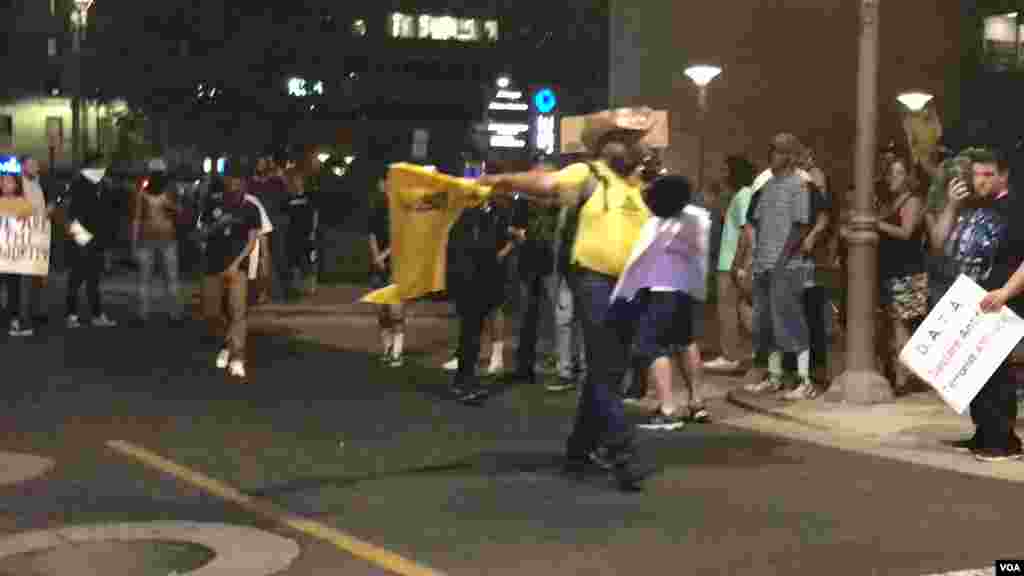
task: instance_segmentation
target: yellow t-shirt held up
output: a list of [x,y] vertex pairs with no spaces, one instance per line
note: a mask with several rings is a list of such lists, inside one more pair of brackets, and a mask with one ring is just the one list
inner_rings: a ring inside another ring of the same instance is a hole
[[[586,269],[615,277],[622,274],[630,257],[632,249],[651,213],[643,199],[641,188],[617,175],[600,160],[592,164],[607,184],[600,182],[581,209],[572,258],[574,264]],[[575,206],[592,173],[589,166],[584,163],[577,163],[566,167],[553,175],[563,205]]]
[[390,166],[385,183],[389,206],[392,284],[363,296],[362,302],[377,304],[395,304],[446,290],[446,257],[449,231],[464,209],[481,204],[490,194],[490,188],[479,185],[473,180],[446,175],[413,164],[397,163]]

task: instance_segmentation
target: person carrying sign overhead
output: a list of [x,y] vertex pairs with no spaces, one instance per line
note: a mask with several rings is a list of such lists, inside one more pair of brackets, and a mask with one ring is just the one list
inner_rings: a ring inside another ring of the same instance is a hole
[[598,450],[605,450],[607,460],[602,461],[612,469],[621,490],[640,490],[645,473],[636,464],[634,434],[624,415],[622,399],[618,389],[628,366],[629,348],[628,336],[607,321],[612,292],[629,259],[634,244],[651,214],[645,203],[640,189],[631,179],[641,167],[643,156],[640,141],[655,123],[653,111],[644,108],[607,111],[587,117],[583,138],[596,160],[573,164],[555,173],[533,172],[487,176],[480,180],[480,184],[493,186],[492,194],[510,196],[518,191],[534,202],[574,206],[576,224],[570,262],[574,279],[574,297],[582,320],[589,372],[580,397],[575,423],[566,448],[566,471],[577,476],[584,474]]

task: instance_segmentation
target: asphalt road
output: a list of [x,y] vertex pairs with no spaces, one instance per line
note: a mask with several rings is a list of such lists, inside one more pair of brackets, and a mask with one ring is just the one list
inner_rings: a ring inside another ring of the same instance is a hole
[[[0,450],[31,452],[56,458],[59,467],[43,478],[0,490],[0,533],[97,521],[202,520],[256,525],[299,540],[305,552],[287,574],[386,574],[380,568],[145,467],[104,447],[107,440],[127,440],[303,517],[316,520],[448,574],[636,574],[660,571],[676,574],[856,574],[917,575],[990,565],[994,559],[1024,556],[1018,525],[1023,491],[1017,484],[972,477],[743,431],[724,424],[690,425],[680,432],[644,435],[644,456],[661,468],[642,495],[618,493],[601,478],[577,484],[558,475],[559,456],[572,419],[573,397],[547,395],[538,387],[505,388],[485,408],[460,407],[445,397],[446,374],[415,365],[436,356],[418,350],[410,337],[412,365],[399,370],[380,369],[364,351],[373,326],[338,321],[304,329],[258,328],[250,343],[250,384],[231,383],[211,366],[213,351],[202,347],[200,326],[65,330],[54,326],[33,338],[0,343],[4,372]],[[413,329],[426,336],[444,329],[424,321]],[[718,402],[711,407],[720,420],[728,417],[730,408]]]

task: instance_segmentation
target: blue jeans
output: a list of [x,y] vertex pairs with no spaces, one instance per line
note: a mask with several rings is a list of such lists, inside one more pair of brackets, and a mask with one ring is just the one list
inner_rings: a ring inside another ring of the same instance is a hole
[[178,255],[178,245],[176,241],[155,243],[142,243],[136,250],[136,257],[139,269],[139,315],[143,318],[148,318],[152,304],[152,284],[155,265],[158,254],[163,265],[162,271],[165,280],[166,292],[166,297],[171,306],[170,312],[173,317],[180,317],[182,313],[180,290]]
[[579,402],[573,431],[568,441],[567,452],[570,459],[580,458],[601,444],[615,450],[629,448],[632,443],[632,432],[626,421],[619,386],[628,366],[629,350],[629,333],[608,321],[611,294],[616,280],[612,277],[582,270],[577,276],[575,291],[576,312],[582,322],[588,370]]

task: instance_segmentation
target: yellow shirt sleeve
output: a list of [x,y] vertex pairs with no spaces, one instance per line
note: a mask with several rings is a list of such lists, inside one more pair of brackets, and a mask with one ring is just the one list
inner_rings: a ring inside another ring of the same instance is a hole
[[577,202],[584,186],[591,173],[590,168],[584,163],[574,163],[553,174],[560,201],[564,205],[572,205]]

